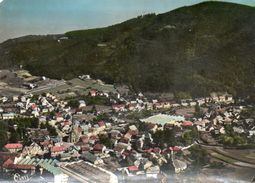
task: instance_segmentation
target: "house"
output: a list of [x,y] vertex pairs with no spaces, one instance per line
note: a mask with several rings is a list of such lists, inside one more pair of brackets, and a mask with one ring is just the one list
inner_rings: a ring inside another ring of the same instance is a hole
[[146,124],[146,129],[151,132],[154,133],[157,131],[158,127],[158,125],[153,123],[146,123],[145,126]]
[[187,164],[183,161],[176,159],[173,158],[172,163],[173,161],[173,165],[175,169],[175,173],[179,173],[183,171],[187,168]]
[[147,110],[153,110],[153,103],[151,103],[147,102],[145,105]]
[[131,146],[127,144],[123,143],[119,143],[114,147],[113,151],[114,150],[117,156],[117,157],[121,155],[125,150],[131,150]]
[[193,101],[191,101],[190,104],[190,106],[196,106],[197,104],[197,102]]
[[84,142],[82,143],[88,144],[90,139],[87,135],[84,135],[80,137],[80,141]]
[[102,162],[104,161],[93,154],[89,152],[85,152],[83,153],[82,153],[80,157],[82,160],[87,161],[91,163],[96,165],[104,163]]
[[121,138],[122,135],[120,131],[118,130],[111,130],[110,132],[112,140],[113,139],[117,139]]
[[226,101],[229,102],[234,102],[233,96],[231,95],[227,95],[226,97]]
[[240,134],[245,132],[243,128],[241,127],[233,127],[234,132],[235,132]]
[[181,125],[184,127],[188,127],[193,126],[193,123],[190,121],[184,121]]
[[158,177],[159,172],[160,174],[160,167],[158,166],[153,166],[149,167],[146,171],[146,177],[149,178],[153,178],[157,179]]
[[181,151],[181,148],[177,146],[173,146],[175,147],[169,147],[169,150],[172,151],[176,152]]
[[181,103],[182,106],[187,107],[188,106],[188,102],[184,100],[182,100]]
[[128,106],[128,110],[132,111],[136,109],[137,108],[137,104],[135,103],[132,103],[128,104],[127,108]]
[[92,134],[89,138],[89,143],[93,145],[94,143],[95,145],[95,143],[98,138],[97,136],[93,135]]
[[86,106],[86,104],[84,100],[79,100],[79,108],[87,107]]
[[116,112],[125,111],[125,104],[114,104],[113,106],[112,104],[112,109]]
[[4,113],[2,114],[2,118],[3,120],[14,119],[16,116],[16,114],[12,112],[8,113]]
[[250,130],[249,133],[249,137],[255,136],[255,130]]
[[128,133],[132,135],[133,136],[137,136],[139,132],[136,126],[134,125],[133,125],[129,126],[129,128]]
[[157,99],[153,99],[152,102],[154,104],[155,104],[159,101]]
[[49,133],[47,129],[33,128],[27,128],[27,136],[33,141],[37,143],[38,143],[45,140],[49,135]]
[[179,104],[174,102],[170,105],[172,105],[172,107],[179,107],[181,105]]
[[106,126],[105,122],[103,121],[99,121],[98,124],[99,127],[104,129]]
[[151,167],[152,165],[153,167],[153,162],[152,161],[148,161],[148,159],[143,165],[143,169],[145,170]]
[[166,101],[167,102],[163,102],[163,108],[167,109],[171,108],[171,103]]
[[94,144],[93,151],[96,153],[101,153],[105,152],[106,148],[107,147],[102,144],[96,144],[95,146]]
[[33,142],[31,145],[27,146],[25,146],[22,153],[30,156],[41,155],[45,154],[44,153],[42,150],[42,148],[37,144]]
[[139,170],[140,169],[136,166],[134,165],[132,166],[128,166],[127,169],[130,175],[131,174],[136,174]]
[[8,100],[8,98],[6,97],[2,97],[1,99],[3,103],[7,102]]
[[97,97],[97,90],[95,89],[91,89],[89,92],[89,96],[95,97],[96,95]]
[[[124,135],[124,139],[127,139],[129,141],[127,143],[131,140],[132,136],[132,134],[131,133],[127,133]],[[123,140],[122,139],[122,141],[123,141]]]
[[221,102],[225,102],[226,98],[226,96],[225,95],[221,95],[218,97],[218,101]]
[[12,100],[14,101],[12,102],[16,102],[20,99],[19,98],[18,96],[13,96]]
[[42,111],[42,113],[48,113],[49,111],[49,109],[47,108],[43,108]]
[[8,143],[10,144],[6,144],[4,147],[10,152],[15,153],[21,151],[23,147],[23,145],[18,143]]
[[20,109],[20,114],[22,114],[26,113],[26,110],[24,109]]
[[164,108],[164,103],[158,102],[154,104],[154,108],[156,109],[160,109]]
[[203,98],[198,98],[200,99],[196,99],[197,104],[200,106],[204,104],[205,104],[205,99]]
[[66,147],[62,146],[53,146],[53,148],[52,146],[50,150],[51,152],[51,156],[54,157],[55,157],[65,152],[66,151]]

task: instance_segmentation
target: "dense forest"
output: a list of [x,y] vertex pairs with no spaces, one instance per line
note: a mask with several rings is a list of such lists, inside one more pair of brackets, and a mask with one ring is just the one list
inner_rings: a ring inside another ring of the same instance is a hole
[[68,79],[81,74],[88,74],[111,83],[125,83],[135,90],[154,92],[187,92],[194,96],[203,96],[214,91],[226,91],[235,95],[247,95],[254,92],[255,70],[255,8],[242,5],[220,2],[206,2],[195,5],[181,8],[162,14],[152,14],[140,16],[122,23],[104,28],[68,32],[64,35],[30,36],[9,40],[0,45],[0,68],[12,68],[21,65],[36,75],[43,75],[54,78],[63,78]]

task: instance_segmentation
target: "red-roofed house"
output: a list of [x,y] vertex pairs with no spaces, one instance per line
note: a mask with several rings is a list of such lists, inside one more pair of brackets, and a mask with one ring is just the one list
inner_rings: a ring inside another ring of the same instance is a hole
[[11,165],[14,164],[14,159],[12,158],[10,158],[4,162],[2,166],[3,168],[7,168]]
[[106,149],[106,147],[102,144],[97,144],[93,147],[93,151],[97,153],[103,153]]
[[54,146],[52,147],[51,148],[51,156],[53,156],[53,157],[58,155],[64,153],[66,149],[64,146]]
[[15,157],[19,157],[19,154],[18,153],[4,152],[0,152],[0,161],[1,159],[0,164],[0,169],[3,165],[3,163],[5,163],[9,158],[10,160],[6,163],[10,162],[11,159],[14,163],[14,161]]
[[16,143],[8,143],[10,144],[5,144],[7,145],[3,146],[11,152],[14,153],[22,150],[23,146],[22,144]]
[[31,106],[32,110],[35,110],[37,107],[38,106],[34,103],[33,102]]
[[41,142],[40,141],[40,145],[44,146],[45,147],[49,146],[52,142],[49,140],[45,140]]
[[35,166],[31,165],[29,165],[21,164],[23,165],[19,164],[11,164],[7,167],[5,168],[10,169],[14,169],[18,170],[16,169],[21,170],[30,170],[35,169]]
[[176,146],[172,147],[169,147],[169,150],[172,151],[177,151],[175,152],[180,151],[181,151],[181,148]]
[[89,93],[90,96],[95,97],[97,94],[97,90],[95,89],[91,89]]
[[154,149],[153,147],[153,152],[156,153],[161,153],[161,149],[157,147],[155,147]]
[[132,138],[132,134],[130,134],[129,132],[125,134],[124,137],[125,138],[129,140]]
[[133,136],[137,136],[139,132],[136,126],[134,125],[133,125],[129,126],[129,128],[128,133],[132,135]]
[[137,104],[135,103],[132,103],[128,104],[128,109],[131,111],[135,110],[137,106]]
[[125,105],[123,104],[114,104],[113,106],[112,104],[112,108],[115,112],[124,111],[125,109]]
[[156,109],[160,109],[164,108],[164,103],[158,102],[154,104],[154,108]]
[[105,122],[103,121],[99,121],[98,124],[99,127],[101,128],[105,128]]
[[32,165],[15,164],[14,165],[14,161],[13,158],[10,158],[4,162],[2,166],[2,168],[7,169],[14,169],[25,170],[29,170],[34,169],[36,168]]
[[153,148],[148,148],[150,149],[146,149],[145,148],[144,153],[151,153],[153,150]]
[[133,173],[139,171],[138,167],[136,166],[128,166],[128,171]]
[[91,144],[95,144],[95,143],[98,138],[97,136],[93,135],[91,137],[90,135],[89,142]]
[[182,126],[186,127],[193,126],[193,123],[190,121],[184,121],[182,124]]

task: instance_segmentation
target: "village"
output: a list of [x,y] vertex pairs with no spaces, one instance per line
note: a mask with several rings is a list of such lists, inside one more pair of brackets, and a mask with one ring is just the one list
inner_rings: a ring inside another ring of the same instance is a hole
[[[249,151],[251,156],[243,155],[238,156],[231,152],[235,148],[250,150],[254,149],[255,139],[254,107],[241,99],[235,100],[232,95],[225,93],[214,93],[202,98],[168,99],[149,97],[141,92],[134,92],[125,86],[117,86],[106,84],[102,81],[93,79],[88,75],[83,75],[68,81],[62,80],[54,80],[44,77],[33,76],[23,69],[18,71],[4,71],[0,73],[1,78],[0,115],[1,121],[0,156],[1,178],[17,182],[53,182],[57,183],[78,182],[131,182],[135,180],[147,182],[167,182],[170,175],[181,175],[191,172],[195,167],[210,168],[217,166],[229,165],[234,166],[238,164],[254,171],[255,167],[254,151]],[[9,75],[15,76],[16,85],[13,79],[8,79]],[[225,147],[231,148],[226,150]]]

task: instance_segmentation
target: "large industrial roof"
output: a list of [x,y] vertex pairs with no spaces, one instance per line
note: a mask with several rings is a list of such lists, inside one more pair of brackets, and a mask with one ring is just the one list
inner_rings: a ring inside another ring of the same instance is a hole
[[159,114],[152,116],[148,118],[142,119],[140,121],[148,123],[160,124],[163,125],[169,123],[173,123],[177,121],[180,121],[181,122],[185,120],[186,119],[182,116],[170,115],[162,114]]

